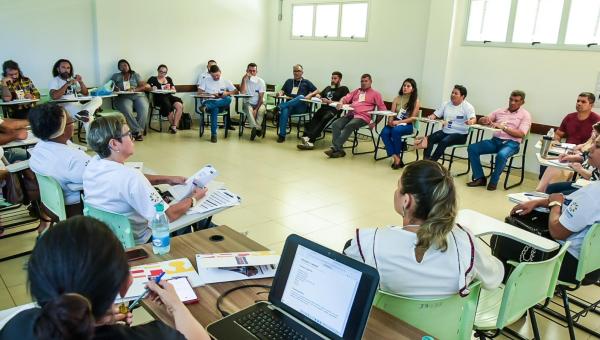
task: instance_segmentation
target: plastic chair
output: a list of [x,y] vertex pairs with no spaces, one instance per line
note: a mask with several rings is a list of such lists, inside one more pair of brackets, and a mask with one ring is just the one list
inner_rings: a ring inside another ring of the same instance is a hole
[[[540,308],[545,312],[564,321],[566,321],[569,329],[570,339],[575,339],[574,327],[577,327],[594,336],[600,338],[600,333],[589,328],[579,323],[578,318],[586,316],[589,311],[599,315],[600,313],[597,309],[600,304],[600,300],[592,303],[586,301],[576,297],[567,295],[567,291],[575,291],[582,285],[589,285],[594,283],[587,282],[583,282],[586,275],[591,272],[600,269],[600,222],[591,226],[584,239],[582,244],[576,273],[575,282],[559,282],[557,287],[563,301],[563,307],[565,311],[565,316],[547,307],[549,300]],[[570,302],[582,308],[582,310],[571,315]]]
[[503,330],[512,335],[522,338],[518,333],[506,327],[519,320],[528,310],[535,339],[541,339],[533,309],[540,301],[553,296],[557,281],[562,261],[570,242],[566,242],[555,256],[547,260],[538,262],[518,262],[509,261],[510,264],[516,266],[505,284],[494,290],[482,290],[477,309],[474,326],[477,335],[481,339],[492,338],[498,335]]
[[84,208],[84,215],[87,216],[93,217],[107,224],[123,245],[125,249],[135,246],[135,243],[131,229],[131,225],[129,219],[125,216],[120,214],[108,212],[104,210],[93,207],[85,203]]
[[38,183],[40,192],[40,196],[42,204],[51,212],[58,218],[58,221],[62,221],[67,219],[64,200],[64,194],[62,189],[60,185],[54,178],[36,173],[35,173]]
[[[164,122],[168,122],[168,118],[166,117],[161,116],[160,111],[160,106],[156,105],[155,100],[154,102],[155,96],[153,93],[148,93],[148,98],[150,106],[149,109],[148,123],[148,127],[149,129],[157,132],[161,132],[163,131],[163,127],[162,127]],[[158,129],[152,127],[151,123],[154,116],[155,116],[158,121],[159,127]]]
[[457,294],[447,297],[439,299],[417,299],[400,296],[379,290],[374,299],[373,305],[425,332],[439,339],[471,339],[471,334],[481,288],[480,282],[476,281],[469,284],[470,294],[466,297],[461,297]]
[[[413,133],[409,135],[402,136],[403,148],[401,150],[400,158],[402,162],[403,160],[403,156],[405,151],[405,147],[403,146],[407,146],[409,144],[407,142],[409,138],[413,138],[413,139],[417,137],[419,133],[420,123],[417,119],[413,123]],[[391,156],[379,157],[377,156],[379,150],[386,149],[380,147],[381,140],[381,136],[379,133],[377,140],[375,150],[374,157],[375,161],[384,159],[389,157]],[[419,160],[419,155],[417,151],[416,156],[416,160]]]
[[[506,176],[504,182],[504,189],[507,190],[511,188],[515,187],[519,185],[524,181],[525,165],[526,154],[530,132],[528,132],[523,138],[520,147],[519,152],[509,158],[504,170],[502,171],[506,172]],[[508,184],[510,173],[512,169],[520,170],[520,179],[517,183],[509,185]],[[494,171],[494,155],[491,155],[490,167],[491,169],[490,174]],[[521,158],[521,163],[520,167],[513,166],[513,161],[518,158]]]
[[450,153],[444,153],[442,156],[442,166],[447,160],[449,164],[448,167],[448,171],[450,171],[455,158],[463,159],[467,159],[467,170],[462,173],[456,174],[456,176],[461,176],[469,173],[470,169],[470,162],[468,156],[464,157],[459,156],[455,155],[456,150],[461,149],[465,149],[471,144],[473,136],[473,128],[469,126],[468,131],[468,136],[467,140],[464,144],[456,145],[449,146],[448,148],[452,148]]

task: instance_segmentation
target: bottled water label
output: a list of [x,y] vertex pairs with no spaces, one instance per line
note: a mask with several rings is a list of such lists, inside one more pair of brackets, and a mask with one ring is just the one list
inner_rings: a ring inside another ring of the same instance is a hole
[[170,250],[170,237],[168,233],[166,236],[160,237],[153,237],[152,243],[153,245],[153,252],[156,254],[165,254],[169,252]]

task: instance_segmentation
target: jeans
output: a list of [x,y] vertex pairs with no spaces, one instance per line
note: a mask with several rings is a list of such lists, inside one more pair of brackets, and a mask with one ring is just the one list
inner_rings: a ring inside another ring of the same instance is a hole
[[482,179],[484,175],[480,159],[480,155],[497,153],[497,154],[493,172],[489,183],[496,185],[503,171],[509,157],[519,152],[520,145],[518,142],[511,140],[506,140],[495,137],[491,139],[482,141],[468,146],[468,155],[470,163],[471,163],[473,172],[472,176],[473,180]]
[[363,126],[368,125],[364,120],[347,115],[336,120],[332,125],[332,135],[333,133],[332,142],[332,148],[336,151],[343,151],[343,145],[351,134],[356,130]]
[[573,182],[556,182],[558,183],[549,184],[545,192],[548,194],[557,193],[561,193],[564,195],[568,195],[577,190],[579,188],[576,188],[572,186]]
[[[442,131],[443,130],[439,130],[427,137],[428,139],[428,146],[424,152],[424,158],[436,161],[444,155],[445,149],[449,146],[458,145],[466,143],[467,138],[469,134],[462,134],[458,133],[452,134],[448,134]],[[436,150],[432,153],[433,148],[436,143],[437,145]]]
[[[145,94],[133,94],[131,95],[121,95],[116,98],[115,105],[118,111],[120,111],[125,116],[127,123],[134,134],[138,134],[142,133],[145,127],[148,114],[149,103]],[[133,117],[133,113],[134,109],[136,113],[135,120]]]
[[408,135],[412,134],[413,130],[413,124],[407,124],[405,125],[399,125],[392,127],[386,125],[382,130],[380,136],[384,143],[386,151],[388,157],[394,155],[400,155],[402,151],[402,136]]
[[279,117],[279,136],[286,137],[287,124],[289,116],[292,115],[304,113],[307,111],[307,107],[306,103],[301,101],[301,99],[305,99],[303,95],[298,95],[292,99],[282,103],[278,106],[280,110]]
[[217,134],[218,125],[217,120],[219,112],[224,110],[225,108],[229,108],[231,103],[231,99],[230,95],[220,99],[214,100],[208,100],[204,102],[205,108],[206,106],[206,111],[210,114],[211,120],[211,126],[210,128],[211,132],[211,136]]
[[328,122],[336,116],[337,112],[335,109],[329,106],[323,106],[317,110],[310,121],[305,124],[303,137],[304,136],[308,137],[310,142],[314,143],[316,139],[320,136]]

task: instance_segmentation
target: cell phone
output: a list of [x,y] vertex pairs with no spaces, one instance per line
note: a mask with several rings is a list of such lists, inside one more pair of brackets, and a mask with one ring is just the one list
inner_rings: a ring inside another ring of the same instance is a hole
[[199,301],[197,296],[187,278],[188,277],[176,277],[167,281],[174,286],[176,292],[180,300],[185,304],[191,304],[196,303]]
[[140,249],[134,249],[126,251],[127,261],[129,262],[134,261],[148,257],[148,253],[143,249],[139,248]]

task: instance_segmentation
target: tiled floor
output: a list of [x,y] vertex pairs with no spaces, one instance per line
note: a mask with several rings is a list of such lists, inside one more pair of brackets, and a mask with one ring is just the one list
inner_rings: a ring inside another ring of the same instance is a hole
[[[320,140],[317,144],[318,150],[302,152],[296,149],[295,136],[280,144],[275,143],[275,134],[270,129],[266,138],[250,142],[247,133],[242,139],[238,138],[237,131],[227,139],[223,138],[221,129],[218,144],[210,144],[206,135],[199,140],[197,130],[181,131],[176,135],[151,132],[143,142],[136,143],[136,153],[131,161],[143,161],[145,165],[161,174],[188,175],[209,162],[221,172],[218,179],[243,198],[243,204],[218,215],[213,219],[219,224],[225,224],[276,250],[281,250],[285,238],[292,233],[296,233],[335,249],[341,249],[356,227],[381,226],[401,223],[400,217],[393,210],[393,195],[400,172],[390,169],[388,160],[373,162],[372,155],[348,156],[342,159],[327,159],[322,153],[328,142]],[[456,178],[460,208],[473,208],[501,220],[512,206],[505,197],[506,191],[487,192],[484,188],[466,188],[467,175]],[[0,310],[30,301],[25,285],[26,279],[24,268],[27,257],[0,263]],[[28,235],[0,241],[0,257],[22,248],[31,247],[35,237]],[[564,339],[568,337],[567,330],[538,316],[543,339]],[[596,300],[600,299],[600,288],[587,287],[581,290],[583,295]],[[585,323],[600,331],[600,316],[587,316]],[[527,179],[523,185],[510,192],[534,189],[535,179]],[[528,334],[528,325],[521,322],[512,326],[518,330],[522,327],[523,334]],[[588,339],[588,335],[578,331],[578,339]],[[361,147],[367,147],[369,143],[363,142]],[[461,170],[462,164],[452,171]],[[409,154],[405,160],[414,159]]]

